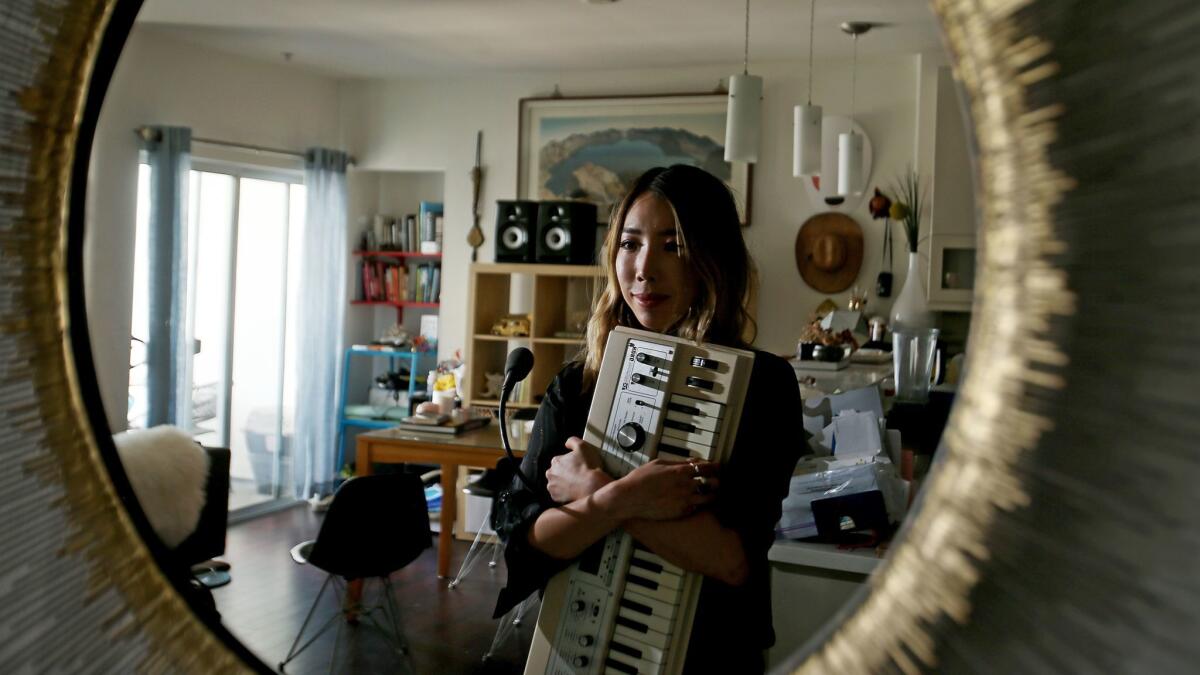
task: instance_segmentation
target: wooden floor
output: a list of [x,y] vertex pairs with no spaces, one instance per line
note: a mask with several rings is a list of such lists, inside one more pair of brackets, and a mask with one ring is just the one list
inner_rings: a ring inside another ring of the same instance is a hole
[[[524,620],[520,636],[511,636],[487,663],[482,660],[492,643],[499,622],[491,619],[496,596],[506,577],[503,562],[493,571],[482,560],[456,590],[449,590],[436,576],[436,545],[392,577],[402,631],[410,646],[408,669],[376,630],[364,622],[357,627],[344,626],[332,672],[405,672],[447,674],[462,673],[521,673],[535,614]],[[273,669],[284,658],[326,576],[320,570],[293,562],[288,552],[296,543],[315,538],[321,517],[302,505],[229,527],[225,558],[231,565],[232,583],[212,591],[226,627]],[[332,628],[285,668],[294,674],[330,672],[337,630]],[[318,627],[336,610],[336,604],[328,589],[312,621]],[[456,542],[453,569],[457,569],[470,543]],[[370,582],[367,601],[379,598],[382,585]]]

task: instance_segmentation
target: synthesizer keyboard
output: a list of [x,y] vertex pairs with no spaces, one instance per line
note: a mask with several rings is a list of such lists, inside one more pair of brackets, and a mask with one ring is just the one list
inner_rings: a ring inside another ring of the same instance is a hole
[[[683,461],[693,458],[724,462],[733,446],[754,358],[750,351],[697,343],[661,334],[618,327],[609,335],[583,439],[599,449],[606,472],[618,479],[650,460]],[[617,530],[589,549],[581,558],[551,580],[545,592],[525,671],[526,675],[679,673],[682,669],[703,577],[679,568],[636,543],[627,533]]]

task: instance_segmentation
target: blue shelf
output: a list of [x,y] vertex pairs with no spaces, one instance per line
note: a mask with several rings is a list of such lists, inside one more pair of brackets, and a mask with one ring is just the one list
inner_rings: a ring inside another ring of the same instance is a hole
[[347,393],[350,367],[353,357],[389,358],[389,369],[395,369],[399,360],[408,361],[409,371],[409,382],[408,393],[410,402],[418,390],[416,384],[418,373],[422,372],[419,367],[423,358],[429,358],[436,362],[436,348],[424,352],[404,350],[381,350],[350,347],[344,351],[343,374],[338,407],[337,455],[336,466],[340,472],[345,463],[345,455],[344,446],[347,427],[374,429],[390,428],[396,426],[399,420],[395,419],[372,419],[360,417],[351,417],[345,414],[347,403]]

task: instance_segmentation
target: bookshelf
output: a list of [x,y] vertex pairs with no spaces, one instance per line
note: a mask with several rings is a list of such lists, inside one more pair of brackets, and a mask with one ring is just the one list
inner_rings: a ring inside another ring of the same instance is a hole
[[[439,283],[443,257],[439,246],[422,248],[421,241],[438,241],[437,215],[443,212],[445,175],[440,171],[350,168],[347,173],[347,212],[349,253],[344,262],[348,287],[345,338],[346,345],[370,345],[399,324],[411,337],[421,334],[428,318],[440,316],[439,292],[429,283],[430,295],[424,298],[416,294],[417,269],[438,269]],[[385,358],[370,354],[355,353],[346,357],[343,391],[360,392],[371,390],[375,378],[401,364],[410,365],[405,358]],[[350,420],[343,429],[347,447],[354,447],[351,439],[357,432],[387,420]],[[424,352],[420,364],[413,364],[421,377],[436,363],[436,351]],[[365,269],[381,280],[375,293],[366,293]],[[383,281],[384,271],[388,269],[398,276],[392,284],[390,297]],[[350,404],[360,403],[352,397]]]
[[[565,362],[575,357],[584,345],[581,327],[589,315],[596,288],[603,280],[598,266],[502,263],[475,263],[470,266],[468,321],[469,336],[466,349],[467,379],[465,405],[479,407],[498,407],[499,399],[487,391],[487,374],[502,373],[508,351],[518,346],[529,347],[535,356],[534,369],[510,402],[512,409],[536,408],[544,391]],[[490,328],[501,318],[516,313],[530,315],[530,335],[517,337],[493,335]],[[577,335],[564,334],[578,331]]]
[[442,258],[440,253],[434,254],[381,250],[357,250],[352,253],[357,262],[355,278],[359,286],[351,305],[393,306],[397,311],[397,323],[403,323],[403,312],[404,308],[438,309],[440,305],[441,271],[440,263]]

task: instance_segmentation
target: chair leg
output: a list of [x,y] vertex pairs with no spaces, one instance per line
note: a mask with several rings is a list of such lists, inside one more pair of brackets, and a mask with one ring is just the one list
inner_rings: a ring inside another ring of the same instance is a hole
[[[470,547],[456,576],[448,585],[448,589],[455,589],[461,581],[470,571],[476,564],[481,553],[479,550],[483,536],[482,528],[476,535]],[[485,516],[484,522],[488,522],[490,518],[490,508],[487,516]]]
[[330,574],[326,578],[312,604],[292,645],[283,661],[279,663],[279,670],[283,670],[285,666],[301,653],[331,626],[333,621],[340,617],[340,613],[334,614],[320,629],[316,631],[310,639],[297,649],[298,645],[304,634],[326,589],[335,577]]
[[502,557],[504,548],[503,543],[493,543],[493,551],[491,559],[488,564],[489,568],[495,568]]
[[519,629],[526,615],[533,606],[539,602],[537,593],[531,595],[507,613],[502,617],[490,647],[483,657],[483,661],[487,661],[494,656],[512,636],[516,636],[519,655],[523,655],[527,651],[522,648]]
[[389,577],[382,578],[385,595],[385,601],[384,610],[391,626],[396,645],[397,651],[402,655],[407,655],[409,651],[407,642],[399,623],[399,610],[396,603],[393,588]]
[[[337,671],[336,667],[339,648],[342,638],[343,631],[347,622],[345,621],[339,621],[333,647],[330,658],[329,673],[332,675]],[[339,614],[334,616],[336,618],[345,615],[343,614]]]

